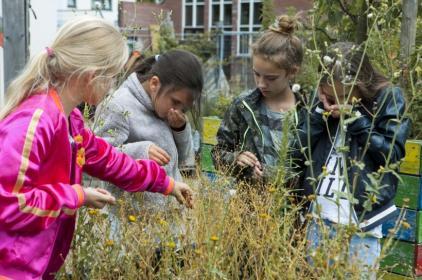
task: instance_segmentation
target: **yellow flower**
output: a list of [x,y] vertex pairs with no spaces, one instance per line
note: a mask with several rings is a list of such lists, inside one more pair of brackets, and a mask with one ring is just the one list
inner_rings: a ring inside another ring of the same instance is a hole
[[81,148],[77,151],[76,163],[77,161],[78,166],[82,168],[85,163],[85,150],[83,147]]
[[77,144],[81,144],[83,143],[83,139],[82,135],[78,134],[79,135],[74,136],[74,140]]
[[217,236],[213,235],[210,237],[210,240],[215,242],[219,240],[219,238]]
[[117,204],[123,204],[124,202],[124,200],[120,198],[118,199],[117,200]]
[[114,241],[112,240],[106,240],[105,245],[108,247],[112,247],[114,245]]
[[161,219],[159,219],[158,223],[162,226],[166,226],[167,224],[167,222],[165,220]]
[[372,194],[374,195],[371,195],[370,199],[372,203],[377,203],[377,199],[376,195]]
[[270,193],[274,193],[276,190],[276,188],[272,187],[268,189],[269,194]]
[[259,216],[263,219],[268,219],[271,217],[266,213],[261,213]]
[[360,98],[356,98],[354,95],[352,98],[352,104],[356,104],[361,102],[361,99]]
[[176,246],[175,242],[171,241],[169,242],[167,242],[166,246],[172,249],[176,248]]
[[94,216],[98,215],[99,211],[98,209],[89,209],[88,212],[89,215]]
[[331,115],[331,111],[324,111],[323,114],[323,116],[328,117]]
[[411,226],[408,222],[404,221],[402,221],[402,225],[404,229],[410,229],[411,227]]
[[130,222],[135,222],[136,221],[136,217],[134,215],[130,215],[129,214],[128,219]]
[[324,164],[324,166],[322,166],[322,172],[323,176],[328,176],[327,168]]
[[312,201],[316,199],[316,195],[314,194],[312,194],[307,197],[308,199],[308,200]]
[[377,172],[379,173],[383,173],[385,169],[383,166],[380,166]]

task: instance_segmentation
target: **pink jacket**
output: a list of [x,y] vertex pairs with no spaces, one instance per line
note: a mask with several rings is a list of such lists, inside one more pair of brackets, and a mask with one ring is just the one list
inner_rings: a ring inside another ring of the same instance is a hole
[[48,92],[40,92],[30,97],[0,123],[0,279],[52,279],[63,263],[68,252],[74,232],[76,211],[84,202],[84,190],[79,187],[72,187],[72,184],[80,184],[83,171],[91,175],[110,182],[129,192],[146,191],[168,194],[172,190],[174,182],[157,163],[147,160],[135,160],[116,150],[104,140],[95,136],[89,129],[85,128],[81,113],[76,108],[67,120],[64,114],[60,100],[55,90]]

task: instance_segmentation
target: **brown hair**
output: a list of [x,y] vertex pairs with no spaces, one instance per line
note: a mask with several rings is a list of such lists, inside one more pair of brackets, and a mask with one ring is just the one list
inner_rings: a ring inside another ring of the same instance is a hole
[[280,15],[276,20],[273,25],[270,26],[267,31],[264,32],[252,46],[253,55],[261,56],[266,59],[276,64],[279,68],[284,69],[289,73],[296,71],[300,66],[303,60],[303,50],[302,41],[297,36],[293,35],[294,32],[297,28],[297,17],[291,17],[287,15]]
[[[361,47],[351,42],[339,42],[330,46],[327,51],[323,54],[322,59],[329,73],[332,73],[334,80],[340,81],[344,84],[351,83],[356,79],[356,85],[361,95],[361,97],[367,101],[371,101],[380,90],[390,86],[391,85],[388,79],[376,70],[372,65],[369,58]],[[321,78],[321,83],[328,83],[329,77],[327,73]],[[322,69],[320,66],[320,73]]]

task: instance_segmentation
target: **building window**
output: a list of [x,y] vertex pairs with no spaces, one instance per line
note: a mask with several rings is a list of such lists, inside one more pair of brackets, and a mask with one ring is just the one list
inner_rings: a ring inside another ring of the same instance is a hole
[[239,16],[238,21],[238,25],[237,29],[240,34],[237,37],[237,56],[251,56],[250,47],[254,39],[261,28],[262,0],[241,0],[238,2]]
[[76,8],[76,0],[67,0],[67,7],[70,8]]
[[192,33],[203,32],[204,28],[204,0],[185,0],[183,7],[183,33]]
[[97,10],[98,9],[107,11],[111,11],[112,9],[112,0],[92,0],[92,4],[91,6],[93,10]]
[[221,22],[223,28],[226,30],[231,30],[232,28],[232,2],[234,1],[222,0],[210,0],[209,15],[209,25],[211,29],[216,29]]

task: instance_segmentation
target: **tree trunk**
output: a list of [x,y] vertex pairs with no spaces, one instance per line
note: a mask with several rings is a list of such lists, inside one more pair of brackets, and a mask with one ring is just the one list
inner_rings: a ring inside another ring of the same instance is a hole
[[416,22],[418,5],[417,0],[402,0],[402,7],[403,13],[402,18],[400,38],[400,53],[401,61],[406,64],[415,47],[416,31]]
[[356,35],[356,39],[355,39],[357,44],[360,44],[367,40],[368,36],[367,34],[368,28],[367,9],[367,5],[365,0],[362,5],[361,10],[357,19]]

